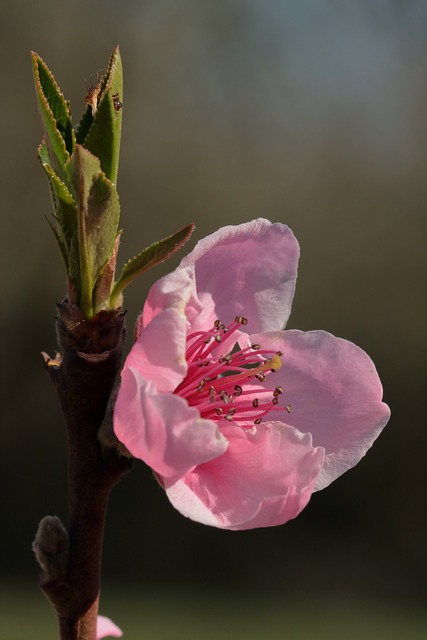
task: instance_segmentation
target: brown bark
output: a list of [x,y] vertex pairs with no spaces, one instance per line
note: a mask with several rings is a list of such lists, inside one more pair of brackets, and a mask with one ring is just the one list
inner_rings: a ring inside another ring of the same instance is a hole
[[116,449],[104,447],[98,437],[98,431],[104,419],[111,394],[120,366],[122,346],[125,334],[123,311],[104,311],[88,320],[84,318],[78,308],[65,301],[58,306],[57,329],[61,353],[54,359],[44,356],[46,367],[58,395],[67,427],[69,450],[69,521],[67,529],[69,538],[68,563],[63,576],[53,576],[45,569],[40,578],[40,586],[57,611],[59,622],[61,640],[95,640],[100,583],[102,546],[105,518],[111,489],[130,468],[132,461],[117,454]]

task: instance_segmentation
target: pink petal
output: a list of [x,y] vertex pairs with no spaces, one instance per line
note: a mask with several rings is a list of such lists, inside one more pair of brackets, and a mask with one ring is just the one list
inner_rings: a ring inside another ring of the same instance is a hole
[[194,280],[194,270],[191,268],[179,268],[161,278],[151,287],[144,306],[143,312],[138,320],[140,324],[138,334],[142,328],[144,328],[162,311],[170,307],[181,308],[183,303],[185,307],[193,293],[195,285]]
[[224,227],[199,242],[191,253],[182,260],[181,267],[192,267],[195,273],[196,285],[196,292],[189,304],[188,316],[194,330],[205,330],[212,326],[214,320],[218,318],[227,325],[238,315],[243,315],[249,319],[248,329],[252,332],[282,329],[289,316],[296,282],[299,253],[299,246],[291,230],[283,224],[273,224],[267,220],[258,219],[242,225]]
[[159,391],[173,391],[186,375],[187,367],[185,356],[187,325],[185,307],[193,292],[194,282],[192,275],[188,270],[181,269],[158,281],[150,290],[137,330],[138,337],[131,350],[123,368],[131,367],[136,369],[142,377],[155,383]]
[[324,458],[323,448],[313,448],[311,436],[301,434],[297,430],[282,423],[274,422],[246,430],[232,424],[223,427],[222,431],[229,441],[229,447],[224,455],[197,467],[183,479],[171,486],[167,485],[167,495],[174,506],[184,515],[202,523],[222,528],[239,530],[279,525],[297,516],[309,500]]
[[122,380],[114,411],[114,429],[117,436],[133,456],[142,460],[165,479],[177,480],[198,464],[205,462],[223,454],[227,447],[227,440],[223,437],[214,421],[202,419],[197,409],[188,405],[187,401],[177,395],[160,393],[152,382],[148,381],[134,369],[127,367],[122,373]]
[[[373,362],[364,351],[352,343],[322,331],[301,332],[292,330],[273,334],[250,336],[253,341],[261,342],[262,346],[283,351],[283,367],[274,374],[274,383],[283,386],[283,402],[291,404],[291,413],[286,416],[286,422],[294,426],[304,433],[312,433],[314,446],[323,446],[326,451],[325,464],[316,485],[316,490],[324,488],[343,473],[357,464],[371,446],[388,421],[390,414],[388,406],[382,402],[382,386]],[[270,418],[279,416],[277,412],[270,412]]]
[[110,619],[104,616],[99,615],[97,619],[97,640],[101,639],[108,636],[117,637],[122,637],[123,634],[119,627],[113,623]]

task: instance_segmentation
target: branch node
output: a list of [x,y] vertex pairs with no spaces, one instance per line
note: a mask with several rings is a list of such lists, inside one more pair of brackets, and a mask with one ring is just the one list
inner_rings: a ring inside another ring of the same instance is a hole
[[68,533],[61,521],[57,516],[45,516],[40,522],[32,548],[38,563],[45,573],[48,579],[56,579],[65,580],[68,566],[69,544],[69,538]]

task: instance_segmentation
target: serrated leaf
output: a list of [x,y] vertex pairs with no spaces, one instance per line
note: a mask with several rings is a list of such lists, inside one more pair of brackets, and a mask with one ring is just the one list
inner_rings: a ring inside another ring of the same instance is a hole
[[85,140],[91,127],[93,123],[94,119],[92,112],[92,109],[90,105],[88,105],[85,112],[84,112],[78,125],[76,131],[76,143],[84,145]]
[[67,273],[67,275],[69,271],[68,254],[68,250],[64,243],[62,238],[57,229],[50,219],[46,217],[48,223],[53,233],[60,251]]
[[77,230],[77,207],[74,199],[67,187],[60,179],[48,164],[42,164],[43,169],[47,175],[51,189],[52,197],[54,203],[57,220],[60,228],[64,243],[68,252],[70,248],[71,242]]
[[93,293],[97,282],[112,253],[117,234],[119,215],[120,210],[117,192],[114,186],[105,176],[101,170],[100,161],[81,145],[77,145],[67,167],[68,176],[77,206],[79,264],[80,268],[80,279],[79,300],[80,306],[87,318],[93,314]]
[[94,281],[98,280],[103,270],[113,251],[117,235],[120,209],[117,191],[110,181],[106,178],[104,174],[100,173],[93,181],[89,192],[88,203],[88,217],[87,224],[88,244],[93,266]]
[[190,224],[178,232],[155,243],[145,249],[139,254],[129,261],[123,268],[122,272],[113,289],[110,300],[111,307],[115,307],[122,292],[138,275],[171,257],[188,241],[194,229],[194,224]]
[[110,296],[114,280],[117,256],[121,237],[121,233],[119,233],[116,239],[113,251],[96,285],[93,298],[94,300],[94,314],[104,309],[109,308]]
[[[79,126],[79,139],[84,146],[100,159],[102,169],[108,179],[116,185],[117,179],[120,146],[122,118],[123,86],[123,75],[122,64],[118,46],[112,53],[106,74],[99,84],[97,98],[95,115],[94,116],[88,108]],[[92,114],[93,120],[88,130],[86,137],[82,140],[85,130],[88,126]]]
[[38,148],[38,157],[42,165],[46,164],[50,164],[50,160],[48,151],[45,139],[43,139]]
[[36,53],[32,52],[33,70],[38,104],[45,130],[47,147],[50,159],[50,163],[62,177],[65,164],[73,150],[75,139],[71,121],[71,115],[67,104],[52,74],[45,63]]
[[[71,241],[68,257],[68,262],[69,266],[68,273],[69,278],[73,283],[75,292],[78,297],[81,288],[80,285],[81,280],[80,271],[80,258],[77,229]],[[78,301],[76,298],[76,304]]]

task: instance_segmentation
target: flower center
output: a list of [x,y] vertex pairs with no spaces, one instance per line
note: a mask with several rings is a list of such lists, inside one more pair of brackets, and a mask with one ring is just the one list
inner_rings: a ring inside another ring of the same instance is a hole
[[254,424],[261,424],[263,416],[274,410],[286,410],[290,413],[290,405],[279,406],[279,398],[283,392],[282,387],[260,388],[259,383],[265,383],[269,376],[282,366],[282,353],[263,349],[257,343],[241,350],[237,345],[232,351],[223,355],[219,355],[219,346],[225,339],[229,345],[229,337],[248,322],[243,316],[237,316],[232,324],[226,326],[216,319],[212,329],[193,333],[187,336],[186,349],[186,358],[188,365],[187,375],[174,392],[187,400],[189,405],[197,407],[202,417],[218,421],[224,419],[235,422],[244,427],[250,427]]

